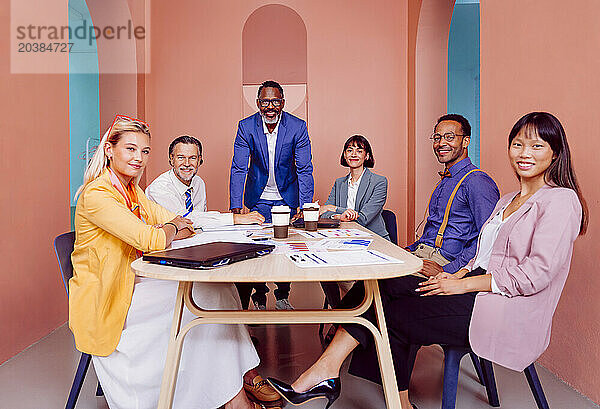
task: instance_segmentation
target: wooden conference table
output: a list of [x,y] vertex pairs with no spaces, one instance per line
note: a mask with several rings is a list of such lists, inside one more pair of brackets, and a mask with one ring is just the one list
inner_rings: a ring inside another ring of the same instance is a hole
[[[192,327],[202,324],[307,324],[330,323],[354,323],[363,325],[370,330],[374,337],[383,383],[384,394],[388,409],[407,409],[401,407],[378,283],[378,280],[406,275],[416,272],[422,267],[422,261],[399,247],[373,233],[370,250],[376,250],[402,261],[404,263],[335,267],[299,268],[283,254],[273,254],[207,270],[198,270],[152,264],[138,259],[132,263],[132,268],[136,275],[158,279],[179,281],[176,303],[158,404],[158,409],[170,409],[172,405],[184,338]],[[198,307],[192,297],[192,282],[289,282],[348,281],[350,280],[365,280],[365,299],[358,307],[348,310],[239,310],[205,310]],[[378,327],[360,316],[374,303]],[[184,305],[197,317],[182,327],[181,322]],[[341,228],[366,229],[354,222],[341,224]],[[311,241],[296,234],[284,240]]]

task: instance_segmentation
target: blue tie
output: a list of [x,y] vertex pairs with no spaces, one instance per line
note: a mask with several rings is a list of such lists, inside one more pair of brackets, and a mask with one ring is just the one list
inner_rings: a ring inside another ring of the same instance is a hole
[[193,211],[193,205],[191,196],[192,192],[192,188],[190,187],[187,191],[186,189],[185,195],[186,197],[185,202],[187,213],[188,214]]

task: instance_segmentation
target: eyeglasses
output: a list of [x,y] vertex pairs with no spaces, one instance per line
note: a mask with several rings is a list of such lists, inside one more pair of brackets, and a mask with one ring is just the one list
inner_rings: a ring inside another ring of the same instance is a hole
[[258,99],[260,106],[264,108],[268,107],[271,103],[272,103],[274,107],[280,107],[283,103],[284,100],[282,99]]
[[438,143],[440,142],[442,138],[448,142],[453,142],[457,135],[458,136],[466,136],[468,135],[460,134],[455,134],[452,132],[448,132],[443,134],[435,133],[430,136],[430,138],[434,143]]

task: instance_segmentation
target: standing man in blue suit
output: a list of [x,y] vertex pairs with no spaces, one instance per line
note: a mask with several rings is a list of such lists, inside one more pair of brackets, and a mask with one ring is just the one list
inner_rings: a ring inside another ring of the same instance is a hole
[[[306,122],[284,111],[285,100],[282,87],[276,81],[264,81],[259,88],[256,102],[259,112],[240,121],[234,144],[234,155],[232,161],[230,177],[230,208],[233,213],[240,213],[242,209],[242,193],[245,206],[251,211],[257,211],[264,216],[266,222],[271,222],[271,207],[278,205],[286,205],[290,207],[292,216],[299,212],[302,204],[312,202],[314,187],[311,145],[307,130]],[[277,309],[293,309],[288,300],[291,283],[276,283],[277,287],[275,293]],[[269,290],[265,283],[254,285],[255,293],[251,296],[256,309],[266,309],[266,295]]]

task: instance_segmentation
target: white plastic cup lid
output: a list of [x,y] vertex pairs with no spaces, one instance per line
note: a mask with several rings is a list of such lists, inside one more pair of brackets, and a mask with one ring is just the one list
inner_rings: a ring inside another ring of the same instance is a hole
[[303,209],[310,208],[316,208],[318,209],[320,207],[318,203],[316,202],[312,203],[306,203],[303,205]]

